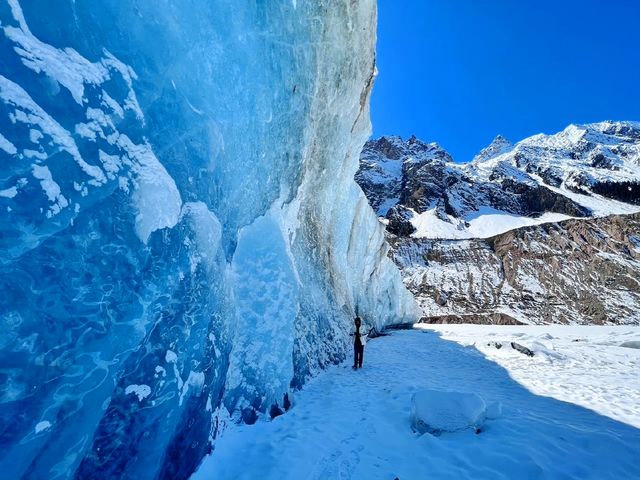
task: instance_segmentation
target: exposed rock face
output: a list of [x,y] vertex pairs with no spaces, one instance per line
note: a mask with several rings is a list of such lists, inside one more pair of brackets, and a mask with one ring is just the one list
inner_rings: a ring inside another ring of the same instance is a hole
[[423,321],[433,323],[640,323],[640,193],[640,123],[628,122],[604,122],[582,126],[571,126],[556,135],[537,135],[514,144],[499,136],[468,164],[455,164],[450,155],[435,143],[427,144],[413,137],[405,142],[399,137],[386,137],[366,143],[356,179],[385,224],[393,258],[401,270],[407,287],[413,292],[424,312]]
[[427,144],[413,137],[405,142],[399,137],[386,137],[368,142],[361,155],[360,170],[355,177],[380,217],[386,217],[389,231],[396,234],[433,238],[485,238],[521,226],[578,217],[600,216],[640,211],[640,122],[603,122],[582,126],[570,126],[558,134],[533,136],[514,145],[499,136],[470,162],[464,164],[454,163],[450,155],[435,143]]
[[472,314],[450,315],[446,315],[426,316],[421,319],[421,323],[434,324],[478,324],[509,325],[521,325],[525,322],[520,322],[509,315],[499,312],[495,312],[490,314]]
[[425,321],[432,323],[569,323],[592,324],[618,323],[623,324],[640,323],[640,214],[591,219],[573,220],[520,228],[487,239],[449,240],[390,238],[394,259],[401,269],[407,286],[415,295],[425,314]]

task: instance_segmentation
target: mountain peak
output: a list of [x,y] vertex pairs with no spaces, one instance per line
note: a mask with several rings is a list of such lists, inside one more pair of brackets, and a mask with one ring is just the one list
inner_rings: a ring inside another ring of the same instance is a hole
[[415,236],[450,238],[470,238],[478,236],[490,236],[521,225],[543,222],[558,218],[596,216],[640,211],[640,127],[632,122],[602,122],[597,124],[571,125],[554,135],[538,134],[514,144],[499,135],[469,163],[456,164],[445,150],[436,143],[425,143],[415,138],[398,143],[399,151],[392,151],[380,142],[369,144],[362,153],[362,167],[356,178],[380,216],[389,217],[392,205],[410,209],[415,213],[409,222],[416,225]]
[[498,134],[493,140],[491,143],[491,145],[498,144],[507,144],[511,145],[511,142],[503,136],[500,134]]
[[501,135],[497,135],[489,145],[483,149],[474,157],[473,162],[484,162],[503,154],[513,149],[514,145],[507,139]]

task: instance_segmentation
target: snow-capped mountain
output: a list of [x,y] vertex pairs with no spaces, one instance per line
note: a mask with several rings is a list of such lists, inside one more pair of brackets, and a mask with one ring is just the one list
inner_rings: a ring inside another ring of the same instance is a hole
[[640,209],[640,122],[603,122],[581,126],[572,125],[556,135],[537,135],[514,144],[499,136],[469,163],[459,165],[436,143],[427,144],[413,137],[405,142],[399,137],[384,137],[367,143],[362,153],[357,180],[387,228],[393,258],[402,271],[405,283],[413,293],[430,321],[512,323],[640,323],[640,224],[637,213]]
[[464,164],[454,163],[450,155],[435,143],[427,144],[413,137],[405,142],[399,137],[384,137],[367,143],[361,156],[360,169],[356,178],[380,216],[386,217],[387,230],[397,235],[432,238],[486,238],[518,227],[571,218],[640,212],[640,122],[603,122],[581,126],[572,125],[556,135],[536,135],[514,145],[499,136],[470,162]]

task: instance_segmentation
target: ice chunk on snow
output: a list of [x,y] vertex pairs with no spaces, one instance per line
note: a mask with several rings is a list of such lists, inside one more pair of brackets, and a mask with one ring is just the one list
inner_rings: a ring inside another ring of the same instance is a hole
[[281,231],[270,215],[258,219],[241,231],[232,267],[238,308],[237,331],[230,359],[226,399],[227,407],[245,408],[249,407],[246,397],[247,385],[262,383],[266,385],[263,402],[268,406],[274,404],[287,392],[293,373],[293,358],[295,322],[299,308],[296,299],[298,287]]
[[470,428],[478,431],[484,423],[487,409],[484,400],[476,394],[470,393],[451,392],[431,390],[426,390],[413,394],[412,399],[411,423],[414,430],[423,433],[439,434],[443,432],[453,432]]

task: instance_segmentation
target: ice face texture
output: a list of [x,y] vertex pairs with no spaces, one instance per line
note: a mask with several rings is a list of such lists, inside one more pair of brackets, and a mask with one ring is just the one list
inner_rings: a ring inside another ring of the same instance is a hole
[[369,133],[368,98],[374,74],[375,1],[219,1],[149,1],[0,0],[0,383],[0,471],[12,478],[186,478],[209,449],[224,411],[247,422],[284,407],[284,396],[325,365],[343,358],[349,346],[348,334],[355,310],[371,325],[413,320],[418,312],[388,256],[382,230],[353,178],[360,149]]

